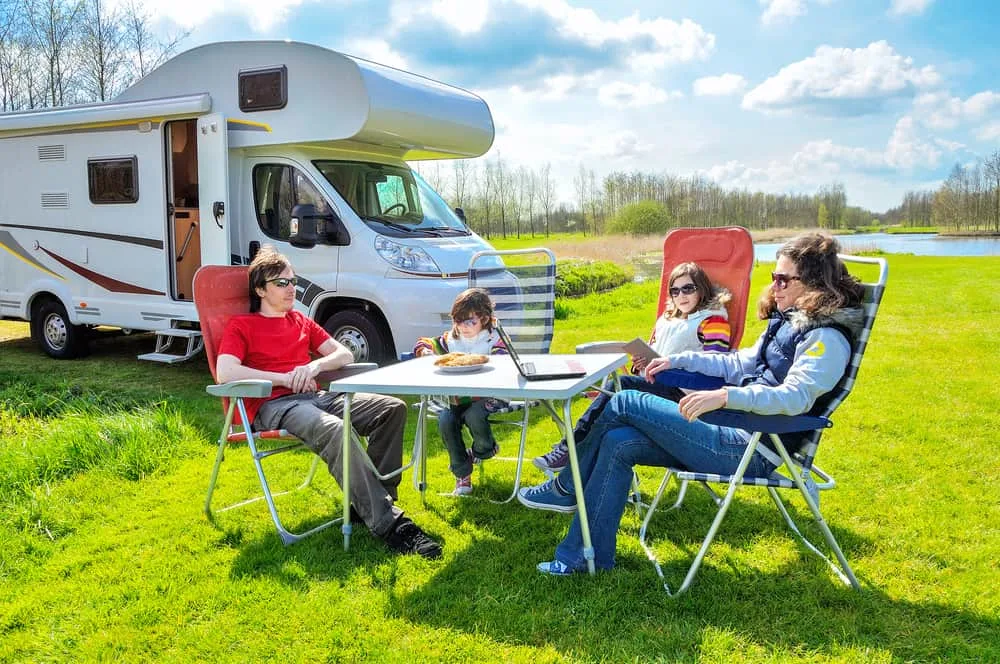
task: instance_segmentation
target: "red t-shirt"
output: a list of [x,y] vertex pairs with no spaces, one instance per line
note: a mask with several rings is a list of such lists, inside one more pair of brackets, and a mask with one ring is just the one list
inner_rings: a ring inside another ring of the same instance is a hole
[[[280,373],[286,373],[311,361],[313,353],[317,353],[320,346],[332,337],[313,320],[294,310],[281,317],[267,317],[258,313],[233,316],[227,324],[217,353],[236,356],[244,366],[259,370]],[[265,401],[293,393],[288,387],[275,385],[269,398],[265,399],[249,398],[245,399],[248,417],[253,421],[261,404]]]

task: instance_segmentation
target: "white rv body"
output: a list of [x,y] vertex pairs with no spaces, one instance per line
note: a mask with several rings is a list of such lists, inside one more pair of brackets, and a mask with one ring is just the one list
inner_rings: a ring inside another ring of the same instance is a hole
[[[108,103],[0,115],[0,316],[30,320],[35,337],[51,355],[69,357],[82,351],[84,326],[102,325],[139,330],[177,329],[198,321],[191,297],[191,277],[202,264],[245,264],[262,244],[273,244],[290,259],[300,279],[296,307],[325,325],[361,359],[387,359],[410,349],[417,337],[440,333],[450,322],[451,301],[465,285],[470,255],[490,246],[464,226],[442,200],[408,167],[405,161],[479,156],[489,149],[495,134],[488,106],[473,94],[434,81],[307,44],[283,42],[228,42],[201,46],[173,58]],[[303,240],[292,212],[316,214],[319,236]]]

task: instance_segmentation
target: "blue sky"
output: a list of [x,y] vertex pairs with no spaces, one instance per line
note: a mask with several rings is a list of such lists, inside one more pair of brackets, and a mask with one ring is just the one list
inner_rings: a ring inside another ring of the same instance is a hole
[[724,186],[779,192],[811,193],[836,181],[845,185],[850,203],[881,211],[898,204],[906,190],[936,187],[956,163],[968,164],[1000,148],[1000,48],[994,34],[1000,25],[1000,4],[985,0],[640,0],[629,2],[598,0],[268,0],[146,0],[161,31],[191,30],[181,49],[212,41],[240,39],[289,39],[310,42],[458,85],[483,96],[493,111],[498,136],[488,156],[536,169],[550,162],[563,200],[573,199],[572,179],[582,163],[600,177],[612,171],[643,171],[688,176],[698,172]]

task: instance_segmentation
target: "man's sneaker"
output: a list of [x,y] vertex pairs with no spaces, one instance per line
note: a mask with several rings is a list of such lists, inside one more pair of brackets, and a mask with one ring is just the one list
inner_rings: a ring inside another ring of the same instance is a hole
[[552,560],[554,561],[538,563],[537,567],[538,571],[544,574],[556,576],[570,576],[580,571],[571,568],[559,560]]
[[568,447],[565,442],[561,441],[554,445],[551,451],[543,455],[536,457],[532,460],[533,465],[550,476],[560,471],[569,464],[569,456]]
[[470,476],[460,477],[456,478],[455,488],[452,495],[459,496],[466,496],[471,494],[473,490],[471,479],[471,474]]
[[387,546],[392,550],[401,554],[416,554],[429,559],[439,558],[442,554],[441,545],[429,537],[415,524],[407,517],[403,516],[398,520],[394,529],[384,539]]
[[575,496],[562,494],[557,488],[553,478],[537,486],[522,488],[518,493],[518,501],[529,508],[568,513],[574,513],[577,509]]

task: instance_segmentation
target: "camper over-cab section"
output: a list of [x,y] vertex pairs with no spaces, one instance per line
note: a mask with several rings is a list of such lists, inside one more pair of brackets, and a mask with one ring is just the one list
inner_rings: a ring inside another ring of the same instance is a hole
[[[386,360],[410,348],[416,337],[436,333],[449,323],[451,300],[464,287],[469,257],[487,246],[407,164],[407,160],[462,158],[482,155],[492,144],[494,130],[488,106],[476,95],[429,79],[306,44],[282,42],[232,42],[199,46],[165,63],[108,103],[0,115],[0,244],[0,316],[30,320],[33,335],[46,353],[63,358],[85,353],[91,328],[102,326],[157,331],[157,349],[147,358],[170,362],[189,357],[200,349],[191,282],[201,264],[246,264],[263,244],[272,244],[290,258],[300,277],[296,306],[319,321],[360,359]],[[179,338],[187,350],[169,350],[169,340]]]

